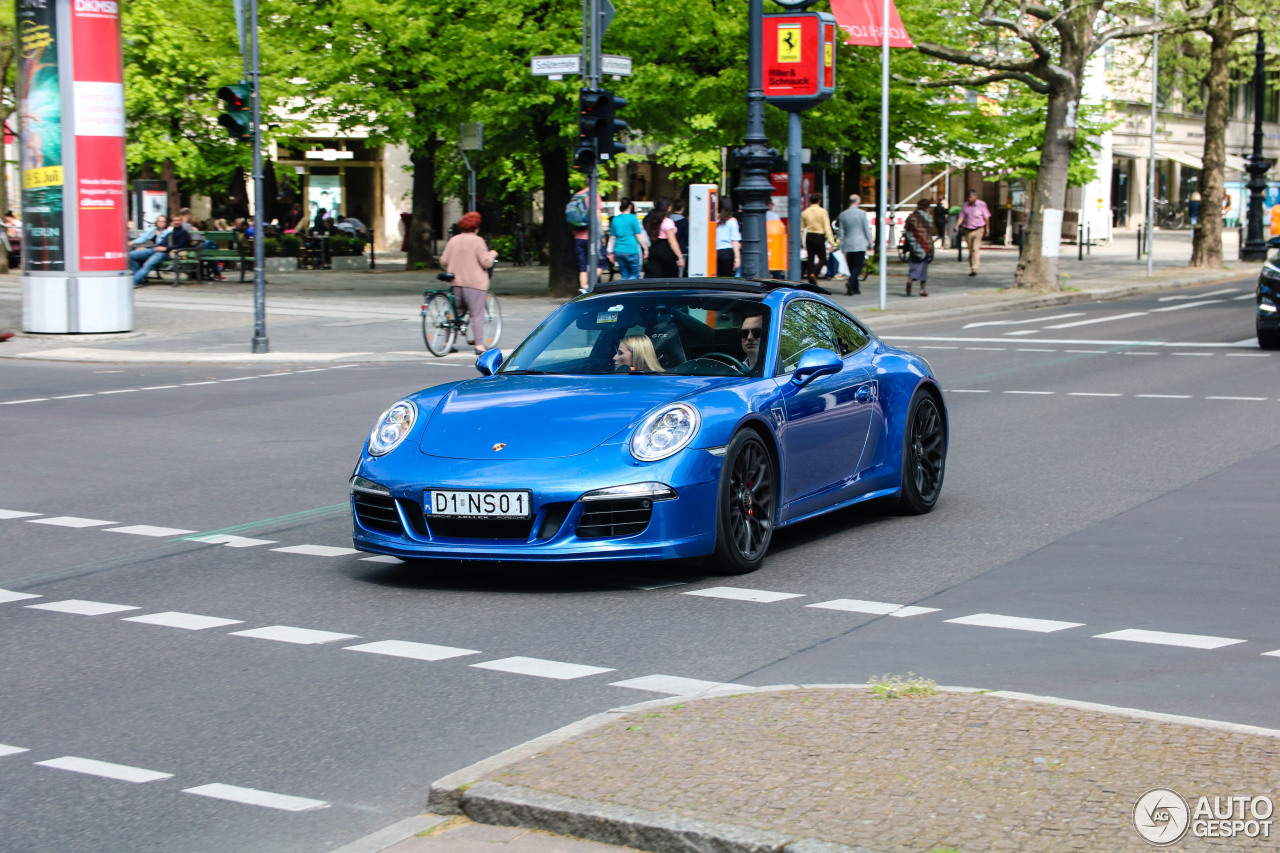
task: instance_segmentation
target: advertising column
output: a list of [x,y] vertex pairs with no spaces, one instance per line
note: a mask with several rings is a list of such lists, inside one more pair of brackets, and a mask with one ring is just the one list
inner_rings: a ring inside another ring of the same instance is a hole
[[125,175],[123,82],[119,6],[117,0],[20,0],[17,6],[23,223],[23,330],[41,333],[95,333],[128,331],[133,327],[132,285],[127,266],[127,207]]

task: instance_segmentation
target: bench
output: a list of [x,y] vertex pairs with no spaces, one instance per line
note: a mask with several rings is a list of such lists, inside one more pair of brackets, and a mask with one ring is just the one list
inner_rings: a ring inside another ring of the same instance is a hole
[[246,280],[246,275],[254,269],[254,257],[251,239],[241,240],[240,231],[211,231],[204,233],[200,239],[201,244],[207,241],[214,242],[214,248],[204,248],[199,250],[203,277],[210,278],[209,271],[214,263],[235,263],[239,265],[241,283]]

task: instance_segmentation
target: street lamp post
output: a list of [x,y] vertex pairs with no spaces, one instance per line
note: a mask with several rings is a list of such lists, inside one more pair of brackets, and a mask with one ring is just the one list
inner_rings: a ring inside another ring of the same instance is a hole
[[1241,259],[1245,261],[1265,261],[1267,252],[1266,238],[1264,234],[1263,207],[1267,184],[1265,176],[1271,165],[1270,161],[1263,158],[1263,136],[1262,123],[1265,100],[1265,78],[1264,73],[1265,45],[1263,37],[1259,32],[1255,54],[1254,93],[1254,126],[1252,155],[1247,166],[1249,196],[1245,242],[1241,250]]
[[[736,189],[742,198],[742,225],[741,274],[746,279],[768,277],[766,233],[766,214],[772,186],[768,178],[770,167],[778,153],[768,146],[765,131],[764,111],[765,99],[762,83],[763,49],[761,40],[763,27],[763,0],[749,0],[747,120],[747,129],[743,147],[737,150],[743,180]],[[799,211],[788,211],[792,228],[799,228]]]

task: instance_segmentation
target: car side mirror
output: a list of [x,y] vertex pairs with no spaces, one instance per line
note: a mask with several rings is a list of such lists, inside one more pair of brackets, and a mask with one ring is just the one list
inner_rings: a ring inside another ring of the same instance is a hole
[[834,374],[840,372],[843,366],[840,356],[833,351],[823,348],[812,348],[803,353],[792,375],[791,382],[798,387],[802,387],[819,377]]
[[487,350],[476,358],[475,366],[482,376],[488,376],[494,374],[503,362],[503,356],[500,350],[495,348]]

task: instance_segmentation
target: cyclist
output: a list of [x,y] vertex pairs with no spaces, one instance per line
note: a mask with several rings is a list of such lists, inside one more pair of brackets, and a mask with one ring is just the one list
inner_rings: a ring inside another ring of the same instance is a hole
[[454,274],[453,293],[455,302],[471,315],[470,327],[471,337],[468,343],[473,344],[477,355],[484,352],[485,297],[490,285],[489,271],[493,266],[497,256],[496,250],[489,250],[478,232],[482,217],[477,212],[468,212],[462,216],[458,223],[459,233],[449,240],[440,260],[445,270]]

